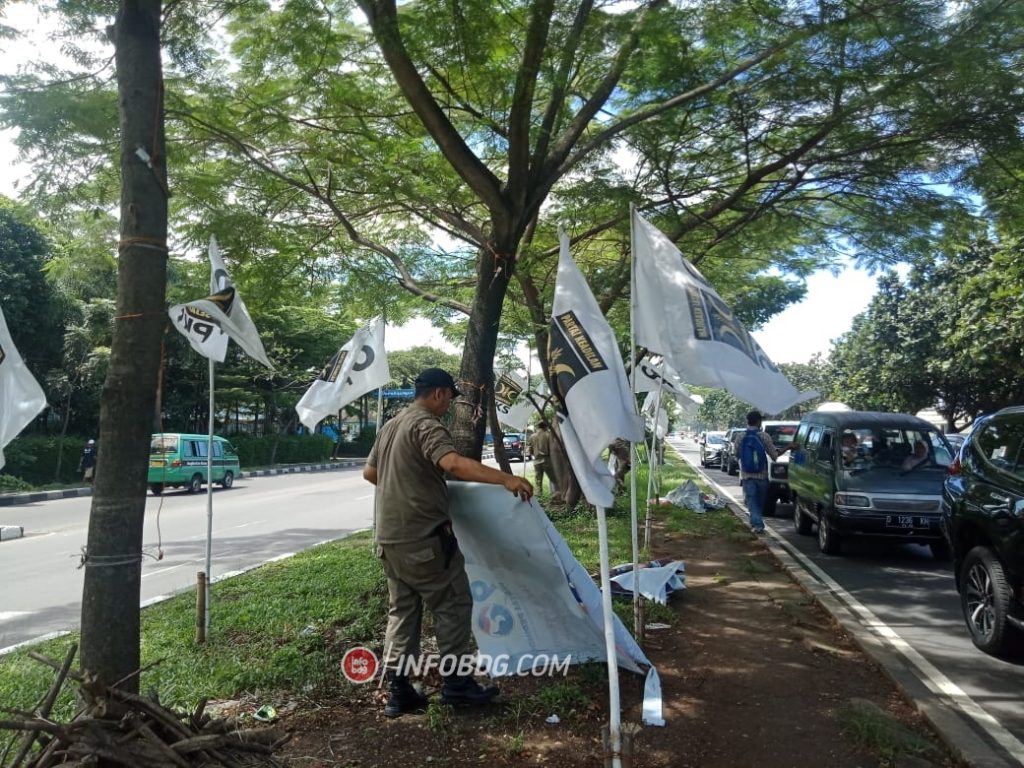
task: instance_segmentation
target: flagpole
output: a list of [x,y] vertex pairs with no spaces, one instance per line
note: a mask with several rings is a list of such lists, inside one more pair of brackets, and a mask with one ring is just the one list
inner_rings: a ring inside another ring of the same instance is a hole
[[204,606],[204,629],[208,637],[210,626],[210,594],[212,578],[212,543],[213,511],[212,490],[213,492],[212,471],[214,420],[214,381],[215,373],[214,362],[213,358],[208,358],[208,384],[209,388],[208,421],[207,466],[207,527],[205,568],[206,576],[204,584],[205,597]]
[[[663,357],[660,368],[659,386],[655,404],[653,420],[654,426],[652,433],[652,449],[649,456],[649,466],[648,501],[652,496],[652,491],[656,486],[658,490],[658,497],[660,497],[660,483],[655,482],[656,473],[660,473],[660,464],[657,446],[658,437],[657,433],[660,421],[661,405],[665,379],[665,362]],[[648,502],[645,518],[644,549],[650,549],[652,508]]]
[[[604,630],[609,686],[609,744],[612,768],[621,768],[621,719],[617,654],[614,631],[610,578],[609,551],[606,512],[605,507],[597,506],[600,559],[600,571]],[[638,583],[635,577],[634,584]]]
[[[639,543],[636,475],[638,468],[638,460],[635,443],[630,441],[630,511],[631,541],[633,561],[633,594],[634,636],[642,646],[644,633],[641,598],[639,588]],[[634,323],[635,301],[635,288],[634,205],[630,202],[630,354],[630,387],[635,407],[636,389],[635,328]]]

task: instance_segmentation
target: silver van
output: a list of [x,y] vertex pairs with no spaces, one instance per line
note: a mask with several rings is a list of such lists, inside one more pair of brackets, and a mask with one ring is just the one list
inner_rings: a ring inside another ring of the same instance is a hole
[[867,537],[928,544],[937,559],[949,559],[949,549],[940,528],[940,507],[943,483],[954,453],[940,432],[930,422],[908,414],[848,411],[824,412],[816,411],[802,418],[796,437],[797,448],[789,462],[789,484],[793,498],[793,519],[796,532],[808,536],[817,524],[819,549],[826,554],[839,554],[843,540],[852,537]]

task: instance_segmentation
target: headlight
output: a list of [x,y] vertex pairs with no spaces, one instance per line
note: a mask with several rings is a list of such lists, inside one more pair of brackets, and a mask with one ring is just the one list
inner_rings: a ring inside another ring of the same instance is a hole
[[771,477],[778,479],[788,479],[788,466],[785,464],[776,464],[771,465]]
[[864,495],[843,493],[836,493],[834,497],[834,502],[837,507],[846,507],[871,508],[871,501],[869,497]]

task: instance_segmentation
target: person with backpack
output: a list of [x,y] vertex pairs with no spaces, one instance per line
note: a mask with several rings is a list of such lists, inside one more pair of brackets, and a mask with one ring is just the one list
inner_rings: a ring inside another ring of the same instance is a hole
[[745,501],[749,514],[752,532],[758,535],[764,534],[763,510],[769,487],[769,459],[774,460],[783,453],[796,447],[795,442],[780,450],[774,444],[769,435],[761,430],[763,418],[759,411],[753,410],[747,414],[747,429],[734,438],[734,451],[739,460],[739,475]]

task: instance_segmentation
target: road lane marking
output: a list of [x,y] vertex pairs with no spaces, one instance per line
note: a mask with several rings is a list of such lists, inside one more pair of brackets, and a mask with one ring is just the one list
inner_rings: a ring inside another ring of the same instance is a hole
[[30,615],[32,612],[22,611],[0,611],[0,622],[7,621],[17,618],[21,616]]
[[[911,664],[918,671],[918,678],[930,692],[945,696],[958,709],[973,721],[1020,764],[1024,764],[1024,744],[979,705],[965,692],[908,643],[894,630],[870,611],[814,562],[772,529],[767,527],[768,535],[826,587],[831,594],[853,613],[859,624],[887,644]],[[729,491],[702,472],[706,480],[717,490],[738,503]],[[696,468],[691,460],[678,451],[687,463]]]
[[191,563],[180,563],[180,564],[168,566],[160,568],[150,569],[142,574],[141,578],[144,579],[154,575],[160,575],[176,569],[184,567]]

